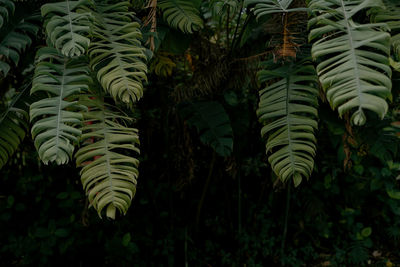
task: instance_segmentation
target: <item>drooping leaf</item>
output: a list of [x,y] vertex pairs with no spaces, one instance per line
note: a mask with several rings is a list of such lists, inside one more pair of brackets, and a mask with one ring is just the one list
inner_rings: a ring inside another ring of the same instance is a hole
[[360,24],[354,19],[359,12],[365,9],[382,5],[381,0],[355,0],[351,1],[335,0],[310,0],[309,7],[316,16],[309,21],[309,25],[313,28],[309,35],[309,40],[314,42],[312,49],[312,57],[319,60],[317,71],[321,83],[331,107],[338,110],[340,117],[347,112],[352,112],[351,121],[354,125],[364,125],[366,120],[365,110],[373,111],[382,119],[388,111],[388,105],[384,99],[390,95],[392,85],[391,78],[391,70],[389,65],[390,41],[390,34],[383,30],[387,24]]
[[319,126],[316,120],[318,116],[317,106],[318,102],[317,98],[318,90],[316,89],[317,79],[314,68],[308,61],[304,61],[297,63],[285,63],[285,65],[273,68],[273,62],[268,61],[260,63],[263,69],[258,73],[259,83],[265,83],[270,84],[260,91],[260,100],[257,112],[260,122],[264,125],[261,131],[261,135],[266,139],[266,152],[270,155],[268,159],[276,175],[284,182],[292,178],[296,186],[299,185],[303,177],[308,179],[313,171],[314,163],[314,159],[316,152],[316,141],[315,132]]
[[200,16],[199,10],[195,7],[193,1],[189,0],[160,0],[158,3],[159,8],[163,11],[164,18],[168,23],[172,27],[178,29],[185,33],[192,33],[199,30],[203,27],[203,22]]
[[80,59],[68,59],[60,53],[54,48],[45,47],[39,50],[37,54],[38,62],[36,66],[31,92],[31,94],[38,93],[42,93],[43,98],[31,104],[30,111],[30,120],[34,123],[31,130],[34,140],[35,146],[38,151],[40,159],[46,164],[53,161],[59,165],[67,163],[70,159],[74,150],[74,146],[78,141],[81,131],[77,126],[81,125],[83,118],[80,110],[86,110],[84,106],[80,105],[76,99],[80,92],[86,91],[91,80],[88,75],[89,69],[85,66],[85,62]]
[[90,28],[88,22],[89,22],[90,12],[82,12],[82,8],[89,5],[89,0],[84,0],[74,1],[67,0],[60,2],[44,4],[41,9],[43,17],[48,18],[46,25],[46,31],[50,41],[54,47],[55,47],[64,55],[68,57],[73,57],[83,55],[89,47],[90,41],[88,37]]
[[245,6],[254,5],[253,11],[257,18],[257,19],[265,15],[275,14],[278,13],[299,12],[301,11],[305,12],[309,9],[305,8],[290,8],[291,3],[292,5],[293,0],[245,0]]
[[371,10],[371,21],[376,23],[383,22],[387,24],[390,29],[391,39],[391,45],[393,49],[393,52],[395,55],[396,60],[400,60],[400,2],[398,1],[383,0],[385,5],[383,6],[376,7]]
[[[5,106],[0,115],[0,132],[2,133],[0,136],[0,169],[6,164],[8,160],[14,153],[18,147],[25,137],[28,130],[28,112],[19,106],[18,103],[21,99],[21,97],[26,89],[24,89],[19,94],[13,93],[7,101]],[[6,94],[6,101],[8,97]]]
[[133,13],[128,10],[129,2],[121,2],[116,4],[111,4],[105,5],[97,4],[94,15],[93,34],[93,40],[89,49],[89,53],[92,67],[97,74],[97,78],[105,91],[109,92],[115,100],[120,100],[126,104],[131,105],[142,97],[143,93],[143,81],[147,80],[146,74],[147,70],[147,65],[142,61],[146,60],[145,49],[140,43],[141,35],[139,23],[133,21],[134,17]]
[[11,62],[16,66],[19,62],[20,58],[20,54],[32,43],[32,36],[36,35],[39,29],[39,28],[33,21],[37,20],[37,16],[31,16],[27,18],[22,17],[18,17],[18,20],[12,23],[5,28],[4,33],[1,37],[0,46],[0,73],[4,76],[6,76],[11,68],[10,63]]
[[233,150],[233,133],[229,117],[222,105],[217,102],[211,101],[201,102],[187,103],[181,108],[180,112],[187,121],[189,125],[195,127],[199,133],[200,139],[203,143],[212,147],[215,151],[215,152],[224,157],[229,156]]
[[14,12],[15,11],[15,7],[14,3],[10,0],[0,0],[0,28],[3,27],[4,24]]
[[91,96],[82,100],[83,104],[89,107],[89,111],[84,113],[85,123],[82,129],[81,148],[75,153],[77,166],[82,167],[81,174],[81,181],[90,203],[97,211],[100,217],[104,208],[108,217],[114,219],[117,209],[122,215],[126,213],[135,194],[138,175],[138,167],[139,161],[134,157],[140,152],[138,147],[139,143],[138,130],[134,128],[130,128],[121,123],[131,120],[108,107],[99,96]]

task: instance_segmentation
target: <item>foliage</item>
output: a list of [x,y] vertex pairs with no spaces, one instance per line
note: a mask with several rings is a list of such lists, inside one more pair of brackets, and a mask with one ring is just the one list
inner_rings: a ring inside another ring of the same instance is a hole
[[9,94],[5,99],[4,108],[2,111],[0,118],[0,129],[3,134],[0,137],[0,167],[2,167],[6,164],[9,157],[11,157],[25,137],[28,126],[28,115],[26,111],[20,105],[21,98],[25,92],[27,85],[22,92],[18,94],[12,91]]
[[90,63],[92,68],[97,74],[97,78],[105,90],[110,93],[115,100],[120,100],[129,105],[139,100],[143,94],[143,86],[142,81],[146,79],[147,66],[143,61],[146,57],[140,43],[141,33],[139,29],[139,23],[133,21],[133,17],[132,13],[128,12],[128,2],[121,2],[113,5],[106,5],[96,4],[96,12],[94,13],[93,36],[94,38],[89,49]]
[[233,133],[229,118],[224,109],[218,102],[196,102],[192,103],[188,103],[182,107],[180,111],[189,125],[196,127],[201,141],[205,144],[210,146],[214,149],[216,153],[224,157],[231,155],[233,148]]
[[199,15],[198,9],[194,6],[193,1],[185,0],[159,0],[158,5],[163,12],[164,18],[168,23],[170,25],[174,28],[178,29],[186,33],[192,33],[199,30],[203,27],[203,22]]
[[[268,160],[277,176],[281,178],[283,182],[292,178],[296,187],[301,183],[302,177],[309,178],[313,170],[316,151],[316,141],[315,132],[318,126],[316,119],[318,115],[317,107],[318,103],[317,98],[316,80],[315,71],[313,66],[303,61],[296,64],[290,63],[270,69],[263,69],[258,74],[260,83],[265,83],[270,84],[260,92],[260,100],[257,114],[260,120],[264,125],[261,131],[261,135],[267,139],[266,152],[272,152]],[[275,64],[267,61],[260,64],[264,68],[270,68]],[[271,84],[270,81],[278,78],[278,81]]]
[[139,142],[138,132],[137,129],[127,127],[118,122],[118,120],[130,119],[112,111],[96,96],[92,96],[80,102],[86,104],[89,108],[88,112],[84,114],[85,121],[85,125],[82,129],[83,133],[81,138],[82,146],[77,152],[75,156],[77,165],[82,167],[81,174],[81,180],[91,205],[93,205],[101,218],[101,213],[104,207],[108,218],[115,218],[117,208],[123,214],[125,214],[135,193],[138,174],[138,160],[129,154],[140,152],[137,146]]
[[88,20],[89,20],[90,13],[86,12],[77,12],[85,6],[89,4],[88,0],[73,1],[67,0],[65,2],[51,3],[43,5],[41,9],[42,17],[49,17],[49,18],[46,24],[46,31],[51,43],[64,55],[68,57],[80,56],[85,53],[89,46],[90,41],[87,37],[89,30]]
[[[359,266],[392,266],[400,263],[397,249],[400,235],[399,142],[399,72],[399,57],[397,52],[398,22],[397,1],[362,0],[150,0],[125,1],[109,0],[54,0],[20,1],[0,0],[0,166],[0,212],[1,266]],[[100,220],[98,216],[116,220]]]
[[36,35],[39,29],[35,24],[30,21],[37,19],[36,16],[28,17],[19,16],[15,16],[9,23],[8,27],[2,30],[2,38],[0,44],[0,71],[3,76],[7,76],[7,75],[11,68],[10,62],[17,66],[20,60],[20,55],[27,47],[31,45],[32,41],[32,36]]
[[76,97],[79,92],[83,91],[87,91],[90,80],[87,69],[81,60],[70,60],[66,58],[55,49],[46,47],[38,51],[37,57],[39,62],[36,67],[32,85],[31,94],[42,92],[46,93],[43,98],[31,104],[30,109],[30,118],[33,123],[31,132],[41,160],[46,164],[54,162],[59,165],[68,163],[72,156],[74,150],[74,146],[78,141],[81,134],[81,130],[77,128],[81,124],[83,119],[82,114],[78,112],[85,109],[85,106],[78,104]]
[[365,125],[366,117],[364,110],[371,110],[383,119],[388,110],[388,105],[384,99],[390,95],[391,86],[391,71],[388,60],[390,52],[390,34],[379,28],[385,27],[385,24],[360,24],[354,18],[361,11],[366,8],[377,7],[381,4],[379,0],[358,0],[348,4],[340,1],[311,0],[308,7],[315,13],[319,13],[316,17],[310,20],[309,25],[316,27],[310,31],[309,40],[316,40],[312,49],[312,57],[322,60],[317,67],[318,75],[323,88],[326,92],[326,97],[333,108],[337,108],[340,116],[355,109],[351,117],[351,122],[355,125]]

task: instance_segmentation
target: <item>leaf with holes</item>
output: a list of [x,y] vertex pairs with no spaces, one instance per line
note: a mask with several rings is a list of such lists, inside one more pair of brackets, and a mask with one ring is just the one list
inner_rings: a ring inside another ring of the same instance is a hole
[[75,155],[77,166],[82,167],[81,173],[81,180],[91,205],[96,209],[100,217],[102,216],[102,210],[105,209],[107,217],[114,219],[117,209],[122,215],[126,213],[135,194],[138,175],[138,166],[139,162],[136,157],[140,152],[138,147],[139,143],[138,129],[128,127],[122,124],[131,120],[117,112],[113,111],[111,107],[106,105],[99,96],[91,96],[85,98],[80,102],[89,107],[89,111],[84,113],[85,123],[82,129],[81,147]]
[[366,123],[365,110],[370,110],[377,114],[380,118],[384,117],[388,110],[388,105],[385,100],[390,94],[392,85],[391,78],[391,69],[389,65],[390,41],[390,34],[383,30],[387,25],[382,23],[368,24],[361,24],[356,21],[356,16],[363,10],[373,7],[379,7],[383,3],[379,0],[355,0],[351,1],[335,0],[310,0],[309,7],[315,16],[308,23],[313,28],[309,35],[309,40],[314,42],[312,48],[312,56],[319,61],[317,72],[321,83],[331,107],[338,110],[340,117],[347,112],[352,112],[351,121],[353,125],[362,125]]
[[260,91],[260,98],[257,114],[263,126],[260,134],[266,139],[266,152],[270,155],[268,159],[276,175],[284,182],[292,178],[296,186],[300,184],[303,177],[309,178],[313,170],[316,151],[316,141],[315,132],[318,126],[317,120],[318,114],[317,108],[318,102],[317,97],[318,93],[317,86],[317,79],[314,68],[309,61],[305,60],[298,63],[285,63],[285,65],[273,67],[274,65],[272,61],[266,61],[261,63],[262,70],[258,72],[258,78],[260,83],[266,83],[269,85]]
[[86,91],[91,80],[88,75],[89,69],[85,66],[85,62],[80,59],[68,59],[61,54],[54,48],[45,47],[39,50],[37,54],[38,62],[36,66],[31,92],[32,94],[36,93],[41,96],[41,99],[31,104],[30,111],[30,118],[33,123],[31,131],[35,146],[42,161],[46,164],[53,162],[57,163],[58,165],[68,163],[74,150],[74,146],[78,141],[81,131],[77,126],[81,125],[83,118],[80,111],[85,110],[85,106],[80,105],[76,99],[80,92]]

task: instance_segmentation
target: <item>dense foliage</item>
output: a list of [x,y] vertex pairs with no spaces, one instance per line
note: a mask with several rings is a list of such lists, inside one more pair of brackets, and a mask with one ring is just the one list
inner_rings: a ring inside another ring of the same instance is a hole
[[0,240],[0,265],[5,266],[306,266],[392,266],[400,261],[400,254],[397,248],[400,237],[400,129],[399,89],[400,53],[400,4],[394,0],[138,0],[129,1],[103,0],[46,1],[0,0],[0,173]]

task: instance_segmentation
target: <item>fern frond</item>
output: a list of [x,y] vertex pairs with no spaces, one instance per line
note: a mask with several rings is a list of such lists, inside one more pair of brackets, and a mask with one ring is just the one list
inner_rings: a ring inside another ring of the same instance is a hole
[[158,3],[159,8],[163,11],[163,16],[170,26],[174,28],[178,29],[185,33],[192,33],[199,30],[203,27],[203,21],[200,16],[199,10],[196,8],[191,0],[160,0]]
[[381,0],[355,0],[351,1],[335,0],[310,0],[309,7],[317,16],[309,21],[309,26],[314,26],[309,35],[309,41],[316,40],[312,48],[312,56],[320,61],[317,68],[317,72],[321,83],[331,107],[338,110],[340,116],[347,112],[352,112],[351,121],[353,125],[363,125],[366,121],[365,110],[370,110],[374,112],[382,119],[388,111],[388,105],[384,99],[390,95],[392,85],[391,78],[391,70],[389,65],[390,41],[390,34],[381,30],[387,24],[360,24],[353,19],[361,10],[382,5]]
[[129,2],[121,2],[117,4],[107,5],[96,4],[96,11],[94,15],[93,40],[89,49],[89,53],[92,67],[97,74],[97,78],[102,86],[116,101],[120,100],[126,104],[131,105],[142,97],[143,93],[143,81],[147,81],[147,66],[143,61],[147,59],[144,53],[145,49],[141,44],[140,40],[142,36],[140,30],[140,26],[137,22],[133,22],[134,17],[132,12],[128,10]]
[[260,83],[266,83],[270,84],[260,91],[260,100],[257,112],[260,122],[264,125],[261,131],[261,135],[267,140],[266,147],[266,151],[270,155],[268,159],[276,175],[284,182],[292,178],[296,186],[301,183],[302,177],[309,178],[312,172],[314,164],[314,157],[316,153],[316,141],[315,132],[318,126],[316,119],[318,115],[317,108],[318,102],[317,98],[318,90],[316,89],[317,79],[314,68],[309,62],[305,61],[297,63],[287,63],[272,70],[268,70],[274,63],[270,61],[260,63],[264,70],[259,71],[258,76]]
[[0,72],[5,76],[7,75],[11,67],[9,62],[11,61],[16,67],[20,59],[20,55],[32,42],[31,36],[35,36],[40,28],[35,24],[31,22],[37,19],[36,15],[26,18],[22,17],[16,22],[12,23],[4,30],[5,32],[2,37],[0,44]]
[[124,126],[120,123],[130,119],[118,113],[111,110],[99,97],[95,96],[81,100],[90,108],[88,112],[84,114],[85,120],[85,124],[82,130],[82,146],[76,153],[76,162],[78,166],[82,167],[81,174],[81,180],[91,205],[96,209],[100,217],[104,208],[106,209],[106,216],[110,218],[114,218],[117,210],[122,214],[126,213],[135,194],[138,174],[138,166],[139,162],[134,156],[140,152],[138,147],[139,143],[138,130]]
[[245,4],[246,6],[251,5],[255,5],[253,9],[254,14],[256,15],[257,19],[265,15],[275,14],[280,13],[297,12],[301,11],[305,12],[309,10],[306,8],[289,8],[293,1],[294,0],[245,0]]
[[80,111],[86,109],[75,100],[80,92],[88,89],[88,85],[91,81],[88,75],[89,71],[84,62],[79,59],[67,59],[54,48],[45,47],[38,51],[37,56],[39,62],[36,66],[31,92],[31,94],[39,92],[43,93],[44,97],[38,101],[31,104],[30,111],[30,119],[34,122],[31,130],[35,146],[38,151],[40,159],[46,164],[53,161],[59,165],[69,162],[81,132],[76,126],[82,124],[83,117]]
[[2,133],[0,136],[0,169],[6,164],[8,160],[14,153],[18,147],[25,137],[29,127],[28,124],[28,112],[22,108],[17,105],[26,88],[23,91],[17,94],[13,94],[9,100],[10,101],[6,101],[7,104],[0,116],[0,132]]
[[82,11],[82,8],[89,5],[89,0],[84,0],[74,1],[66,0],[62,2],[49,3],[42,6],[41,11],[43,17],[48,18],[47,22],[45,23],[46,27],[46,32],[52,45],[58,49],[62,54],[68,57],[73,57],[83,55],[89,47],[90,41],[88,37],[90,29],[88,24],[90,13]]

